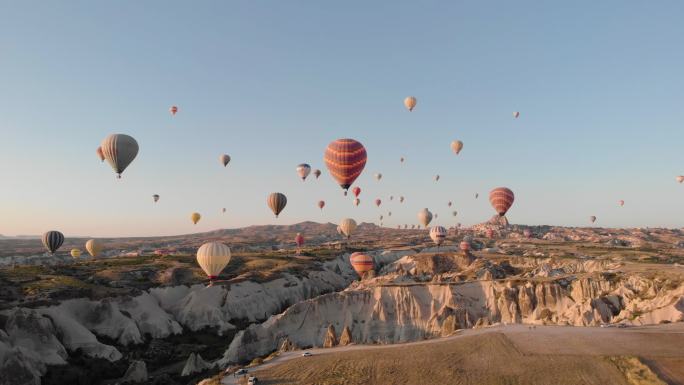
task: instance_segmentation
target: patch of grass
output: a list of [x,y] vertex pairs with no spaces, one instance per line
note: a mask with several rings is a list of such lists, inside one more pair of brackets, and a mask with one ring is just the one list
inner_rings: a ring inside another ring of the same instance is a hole
[[639,360],[639,358],[631,356],[613,356],[608,359],[618,367],[618,368],[624,375],[630,385],[668,385],[660,379],[650,368]]

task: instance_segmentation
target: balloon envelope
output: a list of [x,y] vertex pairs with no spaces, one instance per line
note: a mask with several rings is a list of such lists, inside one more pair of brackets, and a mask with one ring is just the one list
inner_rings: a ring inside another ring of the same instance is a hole
[[100,255],[103,249],[103,244],[98,241],[94,239],[91,239],[86,242],[85,247],[88,252],[92,257],[96,257]]
[[411,96],[404,98],[404,104],[406,108],[410,111],[412,111],[415,107],[417,103],[417,99],[415,97]]
[[362,172],[365,166],[367,159],[367,155],[365,147],[359,142],[353,139],[344,138],[336,140],[330,143],[326,149],[324,156],[325,163],[331,175],[345,191],[346,196],[346,191]]
[[199,213],[195,212],[191,214],[191,221],[196,225],[199,221],[201,219],[201,215]]
[[429,233],[430,237],[437,246],[441,245],[444,241],[447,235],[447,231],[444,227],[440,226],[435,226],[431,228]]
[[425,227],[427,227],[431,221],[433,216],[431,212],[426,208],[425,208],[418,212],[417,216],[420,223]]
[[208,277],[211,280],[216,279],[229,262],[231,258],[231,252],[228,246],[219,242],[209,242],[202,245],[197,251],[196,258],[199,265]]
[[131,136],[123,134],[111,134],[101,142],[102,153],[107,161],[117,174],[119,178],[126,168],[128,167],[138,154],[139,148],[137,141]]
[[303,163],[304,164],[299,164],[296,168],[297,173],[299,176],[303,181],[307,178],[311,171],[311,169],[310,165]]
[[490,191],[489,198],[490,203],[492,206],[500,216],[504,216],[509,209],[512,205],[514,201],[514,196],[513,192],[509,189],[505,187],[499,187]]
[[283,194],[278,192],[274,192],[269,195],[267,199],[267,203],[269,207],[278,219],[278,216],[282,211],[285,207],[287,203],[287,197]]
[[451,148],[454,153],[458,155],[462,149],[463,147],[463,142],[459,140],[453,140],[451,144]]
[[350,238],[357,226],[357,224],[355,220],[350,218],[345,218],[340,222],[339,227],[343,234],[348,238]]
[[70,252],[71,256],[74,258],[78,258],[82,255],[81,250],[77,249],[72,249]]
[[231,161],[231,157],[229,155],[225,154],[221,155],[220,154],[219,160],[221,164],[222,164],[225,168],[230,161]]
[[61,232],[52,230],[54,231],[49,231],[43,234],[41,240],[45,248],[52,254],[53,254],[60,248],[64,241],[64,236]]
[[372,256],[359,252],[355,252],[350,255],[350,263],[358,275],[362,276],[369,271],[374,270],[374,260]]

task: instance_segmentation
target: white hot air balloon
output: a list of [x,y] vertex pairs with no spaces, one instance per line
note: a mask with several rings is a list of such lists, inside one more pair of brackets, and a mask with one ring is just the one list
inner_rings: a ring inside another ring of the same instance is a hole
[[300,164],[296,167],[296,171],[299,176],[302,180],[303,182],[307,178],[311,171],[311,167],[309,164],[303,163],[301,164]]
[[378,173],[374,174],[375,179],[378,181],[380,181],[382,179],[382,175],[381,173]]
[[419,222],[425,227],[427,227],[431,221],[433,216],[431,212],[426,208],[424,208],[417,214]]
[[520,116],[520,112],[519,111],[515,111],[514,113],[513,111],[513,116],[514,118],[518,118]]
[[431,228],[429,233],[430,237],[437,246],[440,246],[444,241],[447,235],[447,229],[441,226],[435,226]]
[[219,242],[209,242],[204,244],[198,249],[196,258],[199,265],[207,275],[210,281],[216,280],[221,272],[228,264],[231,258],[231,252],[228,246]]
[[345,218],[340,222],[339,227],[343,234],[348,238],[350,238],[357,226],[357,224],[355,220],[350,218]]

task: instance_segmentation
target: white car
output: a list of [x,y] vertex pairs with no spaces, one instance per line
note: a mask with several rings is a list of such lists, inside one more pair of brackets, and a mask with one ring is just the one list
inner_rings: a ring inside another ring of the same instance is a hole
[[313,355],[311,352],[304,352],[303,354],[302,352],[302,357],[309,357]]

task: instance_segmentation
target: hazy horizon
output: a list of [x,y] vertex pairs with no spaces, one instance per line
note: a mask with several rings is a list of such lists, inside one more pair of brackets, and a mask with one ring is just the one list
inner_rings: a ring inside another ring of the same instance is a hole
[[[0,162],[3,181],[0,191],[0,235],[39,234],[49,230],[100,237],[178,235],[254,225],[299,223],[306,220],[337,223],[343,217],[378,224],[380,214],[386,227],[417,223],[416,212],[425,207],[440,215],[432,224],[447,226],[481,223],[495,214],[486,197],[493,187],[508,186],[517,197],[507,216],[512,224],[589,226],[589,215],[597,216],[596,227],[682,227],[684,185],[674,181],[684,170],[679,144],[684,142],[684,77],[682,2],[666,1],[656,4],[617,0],[601,2],[543,3],[528,1],[495,4],[470,1],[457,3],[399,1],[386,4],[355,1],[325,4],[302,2],[151,2],[90,3],[0,2]],[[326,144],[343,136],[359,140],[368,150],[368,164],[356,184],[362,188],[361,206],[355,208],[328,173],[322,159]],[[140,153],[118,181],[112,169],[98,160],[94,151],[111,132],[135,136],[140,146]],[[277,220],[265,204],[270,192],[286,193],[289,203]],[[323,171],[318,181],[312,174],[302,183],[294,168],[304,162]],[[409,95],[419,98],[415,110],[408,113],[401,102]],[[465,142],[461,155],[455,156],[448,147],[455,138]],[[233,158],[225,169],[217,159],[224,152]],[[192,211],[204,216],[196,226],[189,221]],[[175,118],[167,110],[174,104],[180,108]],[[316,205],[321,198],[327,203],[322,212]],[[384,202],[379,209],[372,203],[377,197]],[[378,171],[384,175],[379,183],[372,176]],[[162,197],[155,205],[153,193]]]

